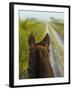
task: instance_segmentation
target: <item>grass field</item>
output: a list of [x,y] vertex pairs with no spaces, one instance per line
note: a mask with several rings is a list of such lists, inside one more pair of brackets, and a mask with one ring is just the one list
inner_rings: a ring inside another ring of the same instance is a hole
[[64,38],[64,23],[63,19],[60,23],[60,20],[52,20],[50,23],[54,29],[55,31],[56,29],[56,31],[62,38],[63,40]]
[[33,18],[29,19],[31,18],[27,18],[27,19],[23,21],[21,20],[19,20],[19,78],[22,79],[24,78],[28,78],[27,71],[28,67],[29,55],[30,52],[29,51],[30,48],[28,42],[29,36],[32,32],[35,37],[36,42],[40,42],[38,41],[42,40],[43,37],[45,32],[45,27],[46,27],[44,22],[42,21],[36,20],[38,19]]

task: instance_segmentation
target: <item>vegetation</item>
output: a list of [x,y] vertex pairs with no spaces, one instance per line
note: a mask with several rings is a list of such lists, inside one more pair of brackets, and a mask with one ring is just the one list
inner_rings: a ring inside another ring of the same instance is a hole
[[28,42],[29,36],[32,32],[35,37],[36,42],[38,42],[43,38],[45,31],[45,22],[37,20],[38,19],[32,18],[27,18],[27,19],[23,21],[21,20],[19,20],[19,77],[20,79],[23,78],[21,79],[28,78],[28,74],[27,71],[28,67],[29,55],[30,52],[29,51],[30,48]]
[[51,18],[51,22],[50,22],[52,26],[54,29],[55,31],[56,29],[56,33],[57,31],[62,38],[63,40],[64,38],[64,21],[60,19],[56,19],[52,17]]

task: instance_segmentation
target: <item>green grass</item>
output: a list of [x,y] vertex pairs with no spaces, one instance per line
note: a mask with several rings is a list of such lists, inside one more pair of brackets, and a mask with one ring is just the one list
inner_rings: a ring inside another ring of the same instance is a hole
[[64,39],[64,23],[62,22],[63,23],[57,22],[51,22],[51,24],[54,29],[54,31],[55,29],[57,33],[58,32],[60,36]]
[[[29,56],[30,51],[29,50],[30,48],[28,42],[29,36],[32,32],[35,38],[36,42],[36,43],[40,41],[40,39],[41,41],[44,36],[45,31],[45,27],[46,27],[44,22],[43,21],[39,21],[39,20],[33,18],[31,19],[27,18],[29,19],[24,20],[26,21],[19,20],[19,78],[22,79],[20,78],[24,79],[22,78],[27,78],[28,74],[27,76],[26,73],[28,68]],[[25,71],[25,76],[24,74]]]

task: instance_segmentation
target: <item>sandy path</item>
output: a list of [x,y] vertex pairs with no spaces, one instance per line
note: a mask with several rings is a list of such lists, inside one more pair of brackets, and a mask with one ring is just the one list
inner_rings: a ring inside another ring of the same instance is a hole
[[[59,77],[63,76],[63,69],[62,71],[63,67],[62,69],[61,67],[60,63],[59,65],[57,61],[58,57],[56,56],[57,52],[56,53],[55,48],[52,44],[51,42],[50,49],[50,60],[53,68],[54,74],[55,77]],[[55,38],[59,44],[60,47],[63,51],[64,49],[63,43],[62,43],[60,38],[56,32],[51,26],[50,24],[46,23],[46,33],[44,34],[48,33],[49,34],[51,39],[52,39],[51,34],[52,32],[53,34],[55,37]],[[63,66],[63,65],[62,64],[62,66]]]

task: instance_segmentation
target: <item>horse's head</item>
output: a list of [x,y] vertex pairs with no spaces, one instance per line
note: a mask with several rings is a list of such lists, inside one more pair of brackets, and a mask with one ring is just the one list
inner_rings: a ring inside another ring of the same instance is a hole
[[50,53],[49,52],[50,38],[48,34],[47,33],[43,40],[38,43],[35,43],[35,39],[32,33],[29,38],[30,52],[29,65],[29,73],[30,77],[34,78],[37,77],[51,77],[53,75],[51,66],[50,65],[49,57]]
[[35,44],[35,46],[39,45],[44,46],[48,48],[50,44],[50,37],[48,33],[46,35],[43,40],[36,44],[35,41],[35,39],[32,33],[31,34],[29,38],[29,43],[30,47],[33,47]]

